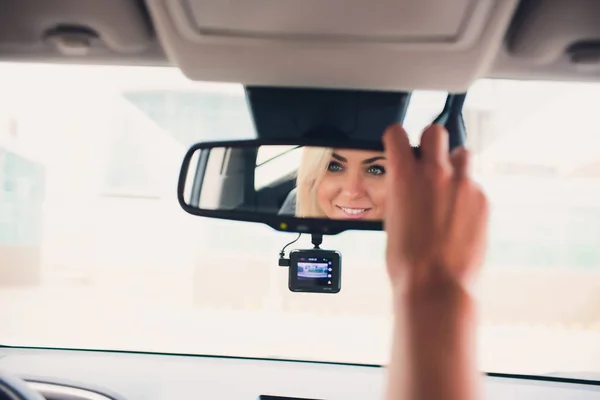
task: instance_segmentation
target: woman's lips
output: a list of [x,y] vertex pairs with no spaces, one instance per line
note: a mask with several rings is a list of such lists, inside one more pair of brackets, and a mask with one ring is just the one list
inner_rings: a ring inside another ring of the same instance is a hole
[[360,219],[365,218],[368,213],[371,209],[372,208],[363,208],[351,207],[335,206],[342,212],[346,219]]

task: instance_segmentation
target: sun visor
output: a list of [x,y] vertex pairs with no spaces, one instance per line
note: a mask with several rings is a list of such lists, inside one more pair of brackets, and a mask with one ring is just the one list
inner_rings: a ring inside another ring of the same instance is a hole
[[374,0],[369,2],[357,0],[149,0],[148,4],[157,31],[169,56],[192,79],[242,82],[256,85],[336,87],[404,90],[417,88],[428,89],[464,90],[489,65],[501,43],[516,5],[516,0]]

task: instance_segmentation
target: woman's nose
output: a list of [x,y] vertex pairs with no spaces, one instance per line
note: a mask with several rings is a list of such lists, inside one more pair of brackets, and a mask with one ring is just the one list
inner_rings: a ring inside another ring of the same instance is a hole
[[350,197],[358,197],[364,194],[364,188],[363,179],[360,174],[348,174],[345,179],[343,188],[343,192]]

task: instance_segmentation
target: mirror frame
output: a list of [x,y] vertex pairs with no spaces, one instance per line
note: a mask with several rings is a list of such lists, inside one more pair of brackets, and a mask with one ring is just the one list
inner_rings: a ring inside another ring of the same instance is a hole
[[[248,140],[203,142],[194,144],[185,154],[180,171],[177,188],[177,195],[178,201],[183,210],[192,215],[203,217],[265,224],[278,231],[287,232],[334,235],[349,230],[358,230],[379,231],[383,230],[383,222],[327,219],[323,218],[302,218],[261,212],[233,210],[210,210],[188,205],[185,201],[184,194],[190,164],[195,152],[223,147],[230,147],[243,148],[267,146],[302,146],[331,147],[364,150],[384,151],[382,143],[371,141],[350,141],[342,143],[326,139],[250,139]],[[197,188],[198,183],[195,178],[191,188]],[[419,148],[414,146],[415,155],[419,157]]]

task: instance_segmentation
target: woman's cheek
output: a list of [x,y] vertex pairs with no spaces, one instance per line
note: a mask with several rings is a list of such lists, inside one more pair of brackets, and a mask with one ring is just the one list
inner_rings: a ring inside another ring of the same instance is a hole
[[323,178],[317,190],[317,200],[319,205],[323,211],[327,212],[328,207],[331,201],[331,190],[328,178]]
[[371,198],[374,204],[378,210],[378,214],[383,218],[385,210],[386,196],[386,190],[385,185],[383,179],[373,188],[373,193]]

